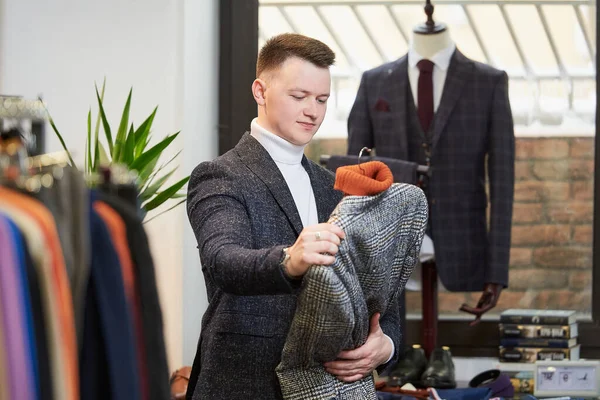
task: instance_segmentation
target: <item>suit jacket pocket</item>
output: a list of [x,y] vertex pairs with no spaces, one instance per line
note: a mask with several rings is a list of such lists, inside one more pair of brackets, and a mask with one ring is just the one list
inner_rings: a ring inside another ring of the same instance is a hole
[[286,336],[289,329],[290,320],[282,316],[259,315],[255,314],[248,314],[232,311],[224,311],[215,316],[214,324],[216,332],[223,333],[229,333],[263,337]]

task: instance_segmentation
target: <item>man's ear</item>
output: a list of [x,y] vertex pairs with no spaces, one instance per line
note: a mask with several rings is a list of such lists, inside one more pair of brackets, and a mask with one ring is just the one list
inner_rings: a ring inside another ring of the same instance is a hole
[[255,79],[252,85],[252,90],[253,96],[255,100],[259,106],[264,106],[265,104],[265,95],[267,87],[266,82],[259,78],[258,78],[256,79]]

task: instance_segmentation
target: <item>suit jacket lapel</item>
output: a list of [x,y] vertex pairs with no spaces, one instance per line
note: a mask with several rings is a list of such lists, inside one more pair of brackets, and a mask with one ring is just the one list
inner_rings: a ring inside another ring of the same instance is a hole
[[473,67],[472,62],[467,58],[457,49],[456,49],[452,57],[447,74],[439,107],[434,117],[433,128],[432,148],[435,148],[436,145],[460,96],[463,87]]
[[286,183],[284,178],[276,164],[262,145],[246,132],[236,147],[236,152],[244,164],[262,181],[263,181],[295,230],[298,236],[303,228],[302,222],[291,193]]
[[327,187],[324,183],[315,172],[314,169],[315,168],[308,160],[304,155],[302,160],[302,164],[308,174],[310,179],[317,208],[318,216],[318,223],[325,222],[328,220],[330,215],[327,212],[330,207],[325,201],[330,195],[327,191]]
[[406,55],[396,61],[387,71],[387,79],[382,80],[382,85],[380,91],[382,98],[388,101],[391,112],[390,118],[394,118],[391,125],[399,131],[386,133],[398,141],[397,148],[405,153],[403,154],[396,154],[395,157],[401,159],[408,159],[408,147],[406,130],[407,128],[407,98],[406,94],[408,89],[408,56]]

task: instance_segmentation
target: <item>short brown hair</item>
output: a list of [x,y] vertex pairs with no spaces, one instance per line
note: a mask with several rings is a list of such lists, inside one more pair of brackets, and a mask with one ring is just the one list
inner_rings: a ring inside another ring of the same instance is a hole
[[335,54],[327,45],[320,41],[306,36],[294,33],[285,33],[270,38],[261,49],[258,56],[256,71],[256,76],[259,77],[264,71],[268,71],[276,69],[290,57],[297,57],[313,64],[318,67],[327,68],[334,64],[335,60]]

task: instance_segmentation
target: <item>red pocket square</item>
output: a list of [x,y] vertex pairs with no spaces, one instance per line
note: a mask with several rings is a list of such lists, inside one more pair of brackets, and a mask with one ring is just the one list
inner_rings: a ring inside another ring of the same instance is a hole
[[374,109],[378,111],[387,112],[389,112],[390,111],[390,107],[388,102],[381,98],[379,98],[375,105]]

